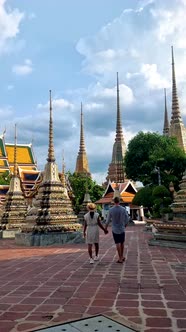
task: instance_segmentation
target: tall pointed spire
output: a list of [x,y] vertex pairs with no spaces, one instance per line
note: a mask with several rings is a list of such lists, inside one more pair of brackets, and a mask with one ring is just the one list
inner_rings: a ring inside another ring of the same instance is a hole
[[179,108],[179,104],[177,92],[176,79],[175,70],[174,57],[173,46],[171,46],[172,60],[172,112],[171,123],[173,120],[178,122],[180,121],[182,122],[181,116]]
[[113,144],[112,160],[109,166],[108,172],[107,181],[110,179],[112,183],[113,181],[117,183],[123,183],[125,180],[123,161],[126,151],[126,145],[125,145],[123,133],[121,120],[120,103],[119,86],[119,82],[118,71],[117,73],[117,106],[116,104],[117,109],[116,130],[116,135],[114,145]]
[[165,105],[164,116],[164,120],[163,135],[165,136],[169,136],[169,124],[168,115],[167,106],[166,93],[166,89],[164,89],[164,95]]
[[176,137],[178,142],[178,146],[184,150],[186,153],[186,129],[184,126],[181,115],[179,107],[179,103],[178,99],[176,82],[175,67],[174,59],[173,46],[171,47],[172,61],[172,111],[170,125],[169,135],[172,137]]
[[14,152],[14,176],[17,176],[17,132],[16,123],[15,126],[15,137]]
[[73,210],[72,204],[68,196],[66,188],[64,188],[62,183],[59,177],[58,167],[55,161],[54,153],[53,134],[52,108],[51,92],[50,90],[50,107],[49,130],[49,142],[47,164],[46,162],[44,173],[43,180],[38,188],[38,192],[35,198],[34,207],[36,207],[33,219],[39,225],[50,225],[51,229],[57,225],[61,228],[63,224],[73,223],[71,222],[77,222],[77,217]]
[[79,150],[76,162],[76,166],[75,173],[82,174],[86,175],[91,176],[89,169],[87,155],[86,156],[85,142],[84,135],[83,118],[83,107],[81,102],[81,112],[80,129],[80,143]]
[[81,116],[80,131],[80,147],[79,151],[84,152],[85,152],[85,146],[84,133],[83,120],[83,116],[82,101],[81,103]]
[[117,73],[117,113],[116,130],[116,136],[115,141],[120,140],[120,141],[123,140],[123,133],[121,121],[120,104],[119,86],[119,82],[118,71]]
[[52,105],[51,90],[49,90],[49,104],[50,104],[49,108],[50,112],[49,129],[49,139],[48,156],[47,161],[50,162],[54,162],[55,160],[54,151],[53,134],[53,127],[52,110]]

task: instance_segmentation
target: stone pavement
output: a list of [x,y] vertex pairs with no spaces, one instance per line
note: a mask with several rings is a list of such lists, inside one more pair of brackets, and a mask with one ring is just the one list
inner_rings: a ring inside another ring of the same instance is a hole
[[0,240],[0,332],[10,332],[30,331],[65,322],[101,314],[124,323],[133,324],[139,331],[158,332],[186,332],[186,251],[182,249],[155,247],[148,247],[148,240],[151,235],[144,232],[144,225],[127,227],[126,242],[126,261],[123,265],[115,263],[117,258],[111,232],[105,236],[101,231],[100,261],[90,265],[88,261],[87,249],[85,244],[78,244],[38,248],[24,248],[15,246],[14,240]]

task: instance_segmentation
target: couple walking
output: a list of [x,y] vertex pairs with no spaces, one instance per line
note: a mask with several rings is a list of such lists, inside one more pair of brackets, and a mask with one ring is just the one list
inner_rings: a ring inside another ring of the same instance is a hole
[[[128,214],[125,208],[119,205],[119,197],[114,197],[114,205],[109,211],[105,225],[105,227],[101,224],[100,215],[95,211],[97,206],[93,203],[88,203],[87,206],[89,212],[85,214],[84,219],[84,236],[88,245],[88,251],[90,260],[90,264],[92,264],[99,259],[99,226],[103,230],[105,234],[109,233],[107,229],[110,222],[112,222],[112,231],[114,242],[115,242],[118,255],[117,263],[122,263],[125,259],[123,255],[124,253],[125,232],[125,228],[128,222]],[[93,260],[92,250],[93,244],[95,248],[95,256]]]

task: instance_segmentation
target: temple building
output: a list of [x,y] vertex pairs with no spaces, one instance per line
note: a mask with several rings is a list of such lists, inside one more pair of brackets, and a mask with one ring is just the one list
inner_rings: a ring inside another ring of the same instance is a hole
[[177,92],[176,80],[175,69],[174,60],[173,45],[172,47],[172,111],[170,125],[169,136],[174,137],[176,137],[178,142],[179,147],[183,149],[186,153],[186,129],[183,123],[182,116],[181,118],[181,113],[179,108],[179,104]]
[[113,198],[117,195],[120,199],[120,204],[126,207],[127,210],[132,219],[139,220],[143,220],[144,215],[143,211],[143,207],[135,206],[132,203],[132,201],[137,191],[137,190],[133,182],[129,180],[128,180],[123,183],[121,183],[109,182],[105,191],[103,195],[99,200],[94,203],[99,204],[102,206],[102,215],[105,220],[106,218],[110,207],[113,203]]
[[90,178],[91,176],[91,174],[89,170],[88,160],[85,147],[84,131],[83,122],[83,117],[82,102],[81,105],[81,115],[80,132],[80,143],[79,150],[76,162],[76,166],[75,173],[81,174],[84,175],[88,175]]
[[[33,148],[32,144],[16,144],[16,155],[17,171],[21,181],[21,187],[23,191],[25,197],[28,197],[34,189],[35,184],[40,182],[40,172],[37,167],[37,164],[34,157]],[[1,174],[7,171],[9,174],[13,174],[14,166],[14,143],[5,143],[5,139],[4,134],[0,136],[0,174]],[[4,185],[0,185],[0,192],[3,199],[3,193],[5,194],[9,188]]]
[[123,161],[126,151],[126,145],[125,145],[123,133],[121,120],[120,107],[119,86],[119,83],[118,72],[117,75],[117,113],[116,130],[116,134],[115,141],[113,146],[112,159],[110,164],[109,165],[107,178],[106,179],[108,184],[108,181],[122,183],[125,181],[125,177],[124,170]]
[[3,206],[1,210],[1,225],[5,226],[7,230],[12,230],[17,229],[22,226],[21,225],[25,223],[25,219],[27,211],[27,206],[26,201],[21,188],[21,182],[20,177],[18,173],[17,161],[17,148],[16,144],[17,140],[16,129],[16,125],[15,127],[15,135],[14,156],[14,162],[13,171],[11,175],[10,185],[5,197],[5,201]]

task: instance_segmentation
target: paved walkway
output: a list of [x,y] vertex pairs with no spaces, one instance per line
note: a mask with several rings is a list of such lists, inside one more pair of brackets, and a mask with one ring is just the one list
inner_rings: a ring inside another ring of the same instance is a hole
[[154,247],[148,247],[149,234],[143,231],[144,226],[133,226],[127,228],[126,243],[126,262],[122,264],[116,264],[116,253],[111,234],[101,236],[101,261],[90,265],[88,261],[87,249],[85,244],[71,245],[65,245],[60,247],[28,248],[16,247],[13,240],[0,240],[0,332],[8,332],[29,331],[64,322],[92,316],[98,314],[103,314],[122,322],[134,323],[139,331],[160,332],[186,332],[186,251],[181,249]]

